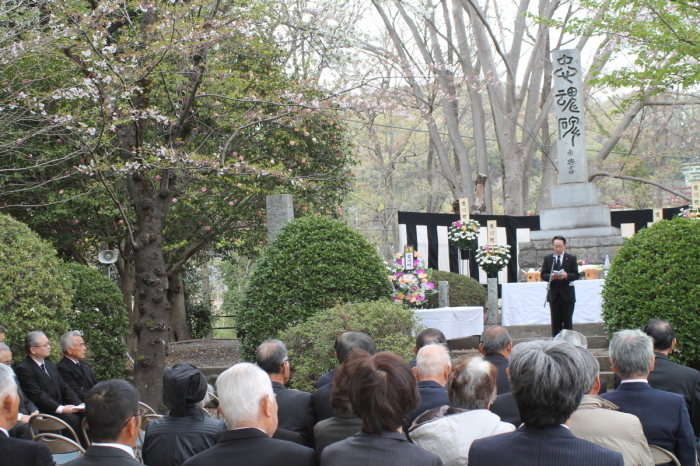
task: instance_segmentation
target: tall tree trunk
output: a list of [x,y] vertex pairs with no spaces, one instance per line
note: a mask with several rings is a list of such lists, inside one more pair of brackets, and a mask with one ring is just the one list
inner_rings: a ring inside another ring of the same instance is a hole
[[168,291],[168,300],[170,304],[169,319],[169,337],[171,342],[178,341],[187,340],[191,338],[191,331],[186,311],[185,300],[185,294],[184,283],[182,279],[182,271],[168,275],[169,286]]

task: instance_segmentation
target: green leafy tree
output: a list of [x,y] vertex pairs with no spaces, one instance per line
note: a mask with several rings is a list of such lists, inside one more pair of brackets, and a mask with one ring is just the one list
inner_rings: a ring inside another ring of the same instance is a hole
[[369,301],[390,297],[390,290],[386,267],[375,250],[362,235],[342,222],[321,216],[309,216],[290,221],[279,231],[275,241],[264,249],[260,258],[255,264],[237,316],[237,333],[242,339],[242,349],[246,356],[251,357],[259,343],[286,328],[305,321],[319,310],[331,307],[337,303]]
[[69,329],[82,331],[84,339],[88,347],[88,356],[91,360],[93,370],[98,379],[123,378],[126,365],[126,338],[129,332],[129,320],[120,291],[116,285],[97,270],[77,263],[64,263],[64,269],[72,285],[74,293],[71,305],[71,312],[65,315],[66,324]]
[[700,329],[700,313],[697,306],[700,301],[700,286],[697,279],[700,273],[700,263],[693,258],[700,257],[700,220],[678,218],[671,221],[661,221],[627,239],[612,263],[603,291],[603,315],[607,329],[611,332],[623,329],[641,328],[652,318],[666,319],[675,326],[679,344],[672,357],[680,362],[700,368],[700,344],[696,337]]
[[[449,284],[449,301],[451,306],[484,306],[487,298],[487,292],[484,286],[480,284],[477,280],[459,274],[434,270],[432,276],[432,281],[437,288],[439,281],[447,281]],[[438,295],[435,294],[428,297],[426,308],[439,308]]]
[[[342,126],[325,112],[330,99],[310,82],[298,82],[285,72],[285,58],[270,32],[278,25],[272,2],[224,5],[203,0],[182,3],[63,0],[8,9],[2,28],[2,113],[0,120],[0,149],[3,199],[7,209],[23,209],[50,231],[53,223],[60,223],[66,251],[94,251],[106,244],[119,249],[123,297],[135,297],[131,322],[136,342],[135,381],[145,401],[156,406],[161,395],[160,383],[171,324],[168,291],[187,260],[206,247],[222,253],[251,245],[261,234],[265,194],[284,192],[294,194],[299,210],[328,212],[336,206],[345,194],[350,162]],[[39,206],[67,203],[63,213],[37,213]]]
[[338,364],[334,354],[334,346],[337,335],[347,330],[360,331],[368,334],[375,340],[379,351],[391,351],[408,361],[413,357],[414,336],[423,328],[413,311],[387,300],[361,303],[349,303],[322,310],[305,322],[296,325],[279,334],[279,338],[286,344],[292,361],[293,376],[290,383],[294,388],[307,391],[314,391],[315,380]]

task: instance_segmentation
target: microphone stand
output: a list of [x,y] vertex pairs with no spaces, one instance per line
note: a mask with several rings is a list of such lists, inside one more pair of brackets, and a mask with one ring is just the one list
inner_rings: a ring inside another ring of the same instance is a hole
[[552,274],[556,258],[556,254],[553,254],[553,258],[552,265],[549,278],[547,285],[545,299],[542,307],[546,307],[550,291],[552,276]]

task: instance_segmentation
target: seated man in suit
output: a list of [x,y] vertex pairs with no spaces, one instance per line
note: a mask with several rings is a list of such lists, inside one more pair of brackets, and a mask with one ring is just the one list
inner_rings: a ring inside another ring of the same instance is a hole
[[71,389],[77,394],[81,401],[84,401],[87,393],[97,382],[88,363],[84,361],[86,354],[86,347],[80,331],[68,331],[61,338],[61,349],[64,356],[57,365],[57,367],[61,376]]
[[467,462],[471,466],[497,465],[502,466],[588,466],[594,464],[598,466],[622,466],[624,462],[621,454],[574,436],[565,425],[578,406],[587,381],[585,376],[580,369],[584,363],[576,347],[567,342],[541,340],[522,343],[515,346],[511,354],[509,368],[512,395],[518,405],[524,425],[512,432],[476,440],[471,444]]
[[138,439],[143,412],[139,411],[139,403],[140,395],[137,389],[124,380],[113,379],[99,383],[87,393],[85,404],[85,414],[88,432],[92,439],[92,443],[87,449],[84,456],[67,463],[66,466],[137,466],[142,464],[135,459],[134,448]]
[[169,409],[168,415],[150,422],[146,431],[143,446],[143,462],[150,466],[181,466],[184,462],[198,453],[212,447],[218,434],[226,429],[222,421],[208,417],[197,405],[206,397],[208,384],[205,377],[199,369],[189,363],[181,363],[164,370],[163,379],[163,402]]
[[412,370],[417,381],[420,397],[420,402],[418,406],[407,418],[403,428],[404,433],[407,433],[416,418],[425,412],[431,409],[443,406],[452,406],[447,394],[446,386],[451,370],[451,362],[449,354],[443,345],[436,344],[432,344],[423,347],[418,351],[416,367]]
[[512,339],[507,329],[498,325],[493,325],[485,328],[481,336],[481,341],[479,344],[479,349],[485,360],[493,364],[497,369],[497,394],[499,395],[510,391],[510,382],[506,372],[508,365],[508,359],[513,347]]
[[584,348],[578,347],[585,364],[581,369],[589,380],[579,406],[571,418],[569,424],[571,431],[576,437],[588,440],[609,449],[622,453],[626,466],[649,466],[655,464],[652,456],[640,422],[636,416],[619,411],[616,405],[597,396],[600,384],[599,371],[600,367],[597,359]]
[[[27,423],[31,415],[38,412],[38,408],[23,393],[16,378],[13,373],[13,377],[17,385],[17,389],[20,400],[18,411],[17,422],[13,428],[9,430],[10,437],[32,440],[32,435]],[[0,342],[0,363],[11,367],[13,364],[13,358],[11,350],[6,344]]]
[[[336,341],[335,351],[339,364],[343,364],[348,354],[355,348],[363,349],[371,355],[377,354],[377,346],[373,339],[368,335],[362,332],[351,331],[347,331],[339,335]],[[313,395],[313,403],[317,421],[321,421],[334,416],[334,411],[330,399],[333,388],[333,381],[319,387]]]
[[640,419],[648,445],[656,445],[673,453],[683,466],[696,466],[696,444],[685,401],[681,395],[653,389],[647,381],[648,374],[654,367],[654,359],[652,338],[639,330],[623,330],[615,333],[609,347],[612,370],[622,381],[617,390],[603,394],[601,397],[612,402],[619,407],[620,411],[632,414]]
[[303,444],[313,448],[314,444],[313,433],[313,428],[316,423],[316,417],[311,393],[287,388],[284,386],[289,382],[291,370],[287,350],[283,342],[279,340],[272,339],[264,341],[257,349],[256,356],[256,364],[269,375],[278,405],[278,428],[298,432],[302,437]]
[[667,321],[659,319],[653,319],[645,325],[643,331],[653,339],[655,361],[654,368],[648,375],[648,383],[652,388],[678,394],[684,397],[689,412],[691,425],[693,429],[695,437],[700,437],[700,371],[669,360],[669,355],[674,349],[677,343],[674,327]]
[[220,402],[219,408],[222,413],[228,429],[213,447],[198,454],[184,463],[185,466],[204,466],[217,465],[238,466],[265,466],[269,465],[308,466],[316,464],[314,450],[292,442],[271,438],[278,425],[277,415],[278,407],[269,377],[261,368],[249,363],[240,363],[233,366],[220,375],[216,382],[217,390]]
[[8,433],[14,426],[17,421],[19,401],[19,397],[13,372],[6,364],[0,364],[0,463],[9,466],[53,466],[55,463],[47,446],[37,442],[9,437]]
[[[414,355],[417,355],[419,350],[426,345],[435,344],[447,345],[447,341],[442,331],[435,328],[426,328],[418,333],[416,336],[416,343],[413,348]],[[416,366],[417,359],[415,356],[409,364],[412,368]]]
[[51,346],[48,339],[44,333],[39,331],[28,332],[25,338],[25,348],[27,355],[24,361],[17,365],[15,372],[25,395],[36,405],[40,412],[57,416],[69,424],[76,433],[80,430],[81,417],[83,410],[80,399],[70,387],[63,380],[55,364],[47,359],[51,351]]

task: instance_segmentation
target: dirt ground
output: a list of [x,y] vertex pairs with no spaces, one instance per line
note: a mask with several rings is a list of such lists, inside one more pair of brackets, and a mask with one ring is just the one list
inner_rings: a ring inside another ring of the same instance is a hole
[[216,367],[228,367],[242,360],[240,356],[240,345],[238,339],[205,339],[201,340],[193,340],[171,343],[168,345],[168,354],[166,358],[166,365],[171,366],[178,363],[185,362],[192,364],[201,369]]

